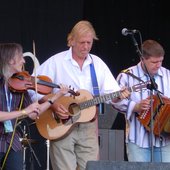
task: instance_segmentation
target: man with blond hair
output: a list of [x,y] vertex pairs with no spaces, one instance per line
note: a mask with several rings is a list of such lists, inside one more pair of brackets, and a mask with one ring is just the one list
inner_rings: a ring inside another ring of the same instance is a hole
[[[84,89],[90,91],[88,92],[95,96],[93,89],[91,73],[90,68],[92,64],[94,68],[98,84],[99,94],[102,95],[106,93],[110,93],[121,90],[121,92],[120,98],[115,98],[115,100],[109,102],[116,102],[121,100],[119,99],[126,98],[130,93],[125,89],[120,89],[116,81],[111,72],[105,63],[97,56],[90,53],[94,40],[98,40],[94,29],[92,25],[89,21],[81,21],[76,24],[68,35],[67,41],[68,43],[69,49],[65,51],[58,53],[51,57],[46,61],[37,69],[37,73],[49,76],[54,83],[58,84],[62,83],[74,87],[75,90]],[[50,143],[50,156],[53,170],[75,170],[78,165],[80,170],[85,170],[87,161],[92,160],[97,160],[99,157],[98,135],[97,132],[98,128],[97,124],[98,122],[95,116],[94,116],[93,120],[83,123],[76,124],[70,133],[61,140],[52,140]],[[68,119],[68,115],[65,114],[69,111],[62,104],[58,104],[55,108],[55,112],[60,119]],[[54,89],[54,91],[58,89]]]

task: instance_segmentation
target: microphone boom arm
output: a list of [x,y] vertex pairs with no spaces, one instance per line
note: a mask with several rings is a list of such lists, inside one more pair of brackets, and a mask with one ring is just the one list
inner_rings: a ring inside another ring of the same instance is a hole
[[142,55],[142,54],[140,50],[137,42],[134,36],[134,34],[131,34],[131,37],[135,47],[136,47],[136,51],[141,59]]

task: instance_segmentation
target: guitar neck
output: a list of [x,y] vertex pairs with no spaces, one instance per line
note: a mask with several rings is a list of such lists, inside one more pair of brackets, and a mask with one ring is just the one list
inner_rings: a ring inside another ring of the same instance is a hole
[[107,102],[105,101],[111,100],[115,98],[120,96],[120,91],[116,91],[118,92],[109,93],[111,94],[106,94],[102,96],[94,97],[94,98],[81,103],[79,103],[79,106],[81,110],[82,110],[89,107],[102,103]]
[[[106,103],[104,102],[111,100],[115,98],[120,97],[121,93],[121,91],[117,91],[109,94],[107,94],[100,96],[94,97],[94,98],[81,103],[79,103],[79,106],[81,110],[85,109],[92,106],[102,103]],[[134,91],[134,87],[129,87],[127,90],[130,92],[133,92]]]

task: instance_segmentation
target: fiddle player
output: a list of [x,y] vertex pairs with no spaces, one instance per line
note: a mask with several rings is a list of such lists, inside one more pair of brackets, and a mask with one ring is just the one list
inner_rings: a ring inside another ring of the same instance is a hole
[[[67,86],[61,85],[60,91],[53,96],[47,101],[41,104],[37,103],[39,102],[32,103],[31,99],[27,91],[21,93],[10,91],[8,81],[9,79],[14,73],[21,72],[25,61],[23,57],[23,50],[21,45],[16,43],[5,43],[0,45],[0,98],[1,96],[0,103],[0,165],[0,169],[11,170],[23,170],[22,163],[22,148],[21,143],[19,139],[21,136],[16,128],[17,118],[23,116],[27,116],[32,119],[36,119],[38,115],[50,107],[53,102],[58,98],[68,92]],[[10,148],[11,142],[12,144]]]
[[[151,111],[151,107],[153,107],[152,103],[150,99],[151,93],[150,89],[146,89],[148,90],[141,91],[137,93],[131,93],[129,99],[121,103],[123,107],[126,107],[126,111],[125,116],[127,125],[126,126],[126,145],[128,161],[133,162],[170,162],[170,140],[169,136],[166,137],[161,135],[161,136],[154,134],[152,139],[152,133],[147,130],[139,120],[138,117],[142,112],[146,112]],[[143,42],[141,49],[142,57],[141,55],[141,60],[138,64],[127,69],[129,72],[122,72],[118,75],[117,80],[120,86],[128,85],[129,87],[135,84],[139,83],[140,80],[145,82],[149,80],[148,71],[157,85],[157,90],[162,93],[165,97],[170,98],[170,89],[169,91],[170,83],[170,70],[169,70],[162,66],[162,61],[163,63],[165,53],[164,49],[161,44],[154,40],[147,40]],[[157,95],[157,91],[153,90],[154,95],[159,99]],[[131,75],[127,73],[133,73]],[[146,70],[147,67],[148,73]],[[161,101],[158,102],[161,103]]]

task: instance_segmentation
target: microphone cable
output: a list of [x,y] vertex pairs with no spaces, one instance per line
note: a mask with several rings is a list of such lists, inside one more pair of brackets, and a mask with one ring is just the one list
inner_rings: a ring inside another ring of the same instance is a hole
[[[14,129],[12,133],[12,136],[10,141],[9,146],[4,158],[2,165],[1,170],[3,170],[4,167],[8,156],[10,151],[12,147],[13,142],[15,133],[16,132],[17,124],[19,118],[16,118],[15,124],[14,125]],[[24,93],[22,93],[21,102],[20,103],[19,110],[21,110],[21,105],[22,107],[24,97]]]

